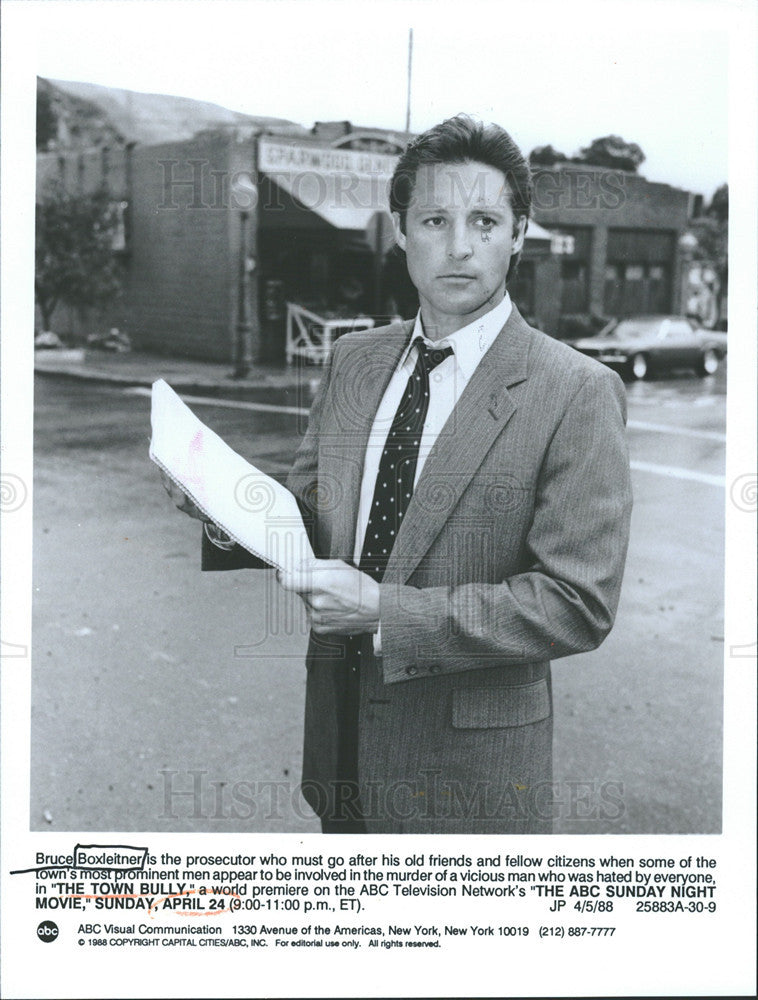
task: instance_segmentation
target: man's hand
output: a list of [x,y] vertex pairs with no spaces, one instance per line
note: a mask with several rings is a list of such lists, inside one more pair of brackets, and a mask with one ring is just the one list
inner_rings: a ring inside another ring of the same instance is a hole
[[297,592],[305,603],[311,627],[317,634],[352,634],[377,631],[379,624],[379,585],[373,578],[340,560],[317,560],[303,562],[299,570],[290,572],[277,571],[277,579],[284,589]]
[[206,522],[211,521],[193,502],[168,476],[163,470],[160,470],[161,477],[163,485],[171,499],[179,510],[191,517]]

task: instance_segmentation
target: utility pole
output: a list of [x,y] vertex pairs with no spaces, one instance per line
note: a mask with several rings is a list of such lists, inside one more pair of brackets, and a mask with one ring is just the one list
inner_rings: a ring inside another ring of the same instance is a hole
[[411,113],[411,91],[412,69],[413,41],[413,28],[409,28],[408,53],[407,80],[407,97],[406,116],[405,129],[406,133],[410,133]]

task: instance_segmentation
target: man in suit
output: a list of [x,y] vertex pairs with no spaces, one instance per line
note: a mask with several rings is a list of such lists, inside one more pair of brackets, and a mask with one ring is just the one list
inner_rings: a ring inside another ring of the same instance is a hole
[[[631,504],[623,384],[613,372],[526,325],[506,288],[523,245],[532,196],[528,164],[506,131],[458,115],[414,139],[399,161],[389,192],[395,235],[419,294],[420,312],[411,322],[343,336],[334,344],[288,484],[310,522],[316,561],[291,574],[278,573],[279,583],[303,597],[310,620],[302,791],[328,832],[550,833],[553,813],[551,659],[598,647],[613,624],[625,560]],[[205,542],[204,568],[251,564],[247,558]]]

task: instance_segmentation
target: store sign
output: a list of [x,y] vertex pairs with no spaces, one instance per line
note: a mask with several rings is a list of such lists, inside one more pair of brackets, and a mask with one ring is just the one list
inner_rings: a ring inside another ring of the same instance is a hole
[[289,173],[296,174],[310,172],[326,175],[343,175],[347,173],[364,177],[391,176],[398,161],[397,156],[368,151],[350,150],[284,143],[261,138],[259,145],[259,169],[266,173],[277,174]]

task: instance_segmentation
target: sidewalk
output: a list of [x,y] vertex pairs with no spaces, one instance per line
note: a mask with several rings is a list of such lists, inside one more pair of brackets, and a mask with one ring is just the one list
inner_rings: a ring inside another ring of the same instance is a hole
[[[35,373],[47,376],[65,377],[121,386],[150,386],[156,379],[163,378],[177,391],[235,397],[255,388],[288,389],[302,385],[303,375],[297,366],[254,364],[247,377],[240,379],[231,377],[233,364],[172,358],[135,351],[123,354],[93,350],[39,350],[35,352],[34,365]],[[313,366],[308,368],[308,382],[319,382],[322,372],[321,368]]]

